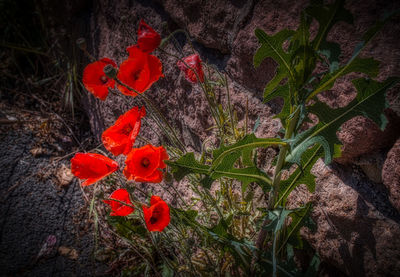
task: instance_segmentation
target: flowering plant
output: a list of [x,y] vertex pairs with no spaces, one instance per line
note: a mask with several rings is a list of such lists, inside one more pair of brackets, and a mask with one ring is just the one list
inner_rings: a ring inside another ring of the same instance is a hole
[[[305,184],[310,192],[315,191],[315,181],[310,169],[320,157],[328,164],[340,154],[340,143],[336,136],[339,126],[355,116],[362,115],[374,120],[381,128],[385,128],[384,114],[386,90],[398,82],[400,78],[389,78],[381,83],[368,78],[360,78],[352,80],[358,95],[346,108],[332,109],[318,99],[318,94],[331,88],[337,79],[352,72],[361,72],[372,78],[378,74],[378,64],[374,59],[357,57],[361,51],[391,16],[384,18],[368,31],[348,62],[340,66],[339,59],[340,45],[325,40],[334,23],[341,21],[351,22],[352,17],[339,0],[325,7],[318,1],[312,3],[302,14],[298,30],[283,30],[271,36],[260,29],[254,30],[260,45],[254,56],[254,65],[258,66],[268,56],[278,63],[277,73],[264,89],[265,102],[277,97],[285,99],[282,110],[276,117],[280,119],[284,134],[273,138],[259,138],[247,132],[247,125],[240,128],[231,104],[228,77],[202,61],[197,53],[178,56],[168,53],[162,48],[177,31],[168,36],[161,43],[161,36],[142,20],[139,25],[138,43],[128,48],[129,57],[118,66],[106,58],[88,65],[83,73],[92,77],[83,80],[88,91],[101,100],[105,100],[110,89],[116,85],[122,94],[143,100],[147,111],[151,110],[170,144],[163,146],[145,145],[141,147],[133,146],[140,132],[141,121],[146,115],[145,109],[136,107],[120,116],[116,122],[103,133],[102,140],[106,149],[113,154],[126,156],[123,177],[110,175],[118,170],[118,164],[108,158],[92,159],[100,169],[95,171],[80,153],[71,160],[73,172],[79,178],[88,180],[91,184],[107,176],[108,180],[124,187],[115,191],[103,201],[112,209],[108,222],[115,228],[117,234],[125,240],[136,257],[140,257],[141,263],[129,266],[125,269],[128,274],[141,274],[143,269],[155,275],[199,275],[204,276],[224,274],[262,276],[297,276],[302,274],[295,264],[293,248],[303,249],[304,245],[300,235],[300,228],[304,226],[313,227],[309,216],[312,206],[311,202],[292,208],[288,207],[288,197],[298,185]],[[191,84],[200,88],[208,104],[218,138],[217,143],[209,148],[204,146],[201,153],[188,152],[174,129],[157,109],[146,92],[163,75],[161,61],[152,54],[157,49],[177,59],[177,66]],[[275,147],[279,150],[272,177],[261,168],[257,160],[257,148]],[[136,186],[138,182],[155,183],[175,198],[173,204]],[[194,195],[190,200],[182,196],[174,185],[182,180],[186,181]],[[312,19],[318,20],[319,26],[316,36],[311,39],[309,30]],[[316,254],[310,261],[309,272],[317,272],[319,262]],[[222,104],[216,95],[218,89],[226,89],[226,104]],[[309,114],[314,114],[319,122],[309,128]],[[145,201],[150,200],[150,207],[141,201],[144,195]],[[101,66],[106,74],[99,72]],[[85,154],[92,158],[94,154]]]

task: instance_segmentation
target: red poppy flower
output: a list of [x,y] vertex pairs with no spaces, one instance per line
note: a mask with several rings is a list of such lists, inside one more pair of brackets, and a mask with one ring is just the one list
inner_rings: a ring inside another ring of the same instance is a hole
[[170,221],[170,210],[168,205],[160,197],[156,196],[152,196],[150,201],[151,207],[142,206],[145,221],[148,231],[157,231],[161,232],[168,225]]
[[187,80],[192,83],[196,83],[197,81],[197,77],[195,73],[191,68],[193,68],[196,72],[199,77],[200,81],[200,82],[204,82],[204,74],[201,63],[202,62],[198,54],[194,54],[187,57],[183,58],[183,60],[189,67],[186,66],[181,60],[177,62],[177,66],[178,66],[180,70],[184,72],[186,80]]
[[145,116],[146,112],[144,107],[141,108],[135,107],[122,115],[121,115],[113,125],[103,132],[102,137],[102,141],[106,149],[116,156],[122,154],[126,155],[130,152],[141,127],[141,118]]
[[125,162],[126,166],[124,170],[124,174],[128,180],[134,180],[138,182],[143,182],[158,183],[162,181],[163,175],[161,169],[167,167],[163,161],[169,159],[168,155],[166,151],[162,146],[158,147],[155,147],[151,145],[146,145],[140,148],[134,148],[128,155]]
[[[123,62],[120,66],[120,69],[117,76],[119,80],[130,87],[139,92],[143,92],[151,87],[151,85],[155,82],[161,77],[163,77],[162,70],[162,64],[160,60],[156,57],[142,51],[136,46],[132,46],[126,49],[130,54],[128,59]],[[121,85],[118,85],[118,87],[123,94],[132,96],[136,96],[136,93],[132,91]]]
[[71,160],[71,171],[77,178],[82,179],[88,179],[82,183],[82,186],[87,186],[92,184],[107,176],[115,171],[119,168],[118,163],[102,155],[94,153],[77,153]]
[[114,80],[107,77],[103,71],[104,67],[109,64],[115,67],[117,67],[116,63],[113,60],[106,58],[101,59],[101,60],[91,63],[84,68],[83,77],[83,83],[86,89],[90,92],[96,97],[102,100],[105,100],[109,92],[108,88],[114,88],[115,84]]
[[112,212],[111,210],[110,216],[126,216],[130,214],[134,211],[133,205],[130,199],[128,191],[125,189],[119,189],[115,191],[110,195],[110,198],[115,199],[128,204],[132,206],[128,206],[116,201],[110,200],[103,200],[103,202],[111,206]]
[[137,45],[143,52],[150,53],[153,51],[159,46],[161,42],[161,38],[159,34],[152,28],[147,24],[145,23],[143,19],[142,19],[139,24]]

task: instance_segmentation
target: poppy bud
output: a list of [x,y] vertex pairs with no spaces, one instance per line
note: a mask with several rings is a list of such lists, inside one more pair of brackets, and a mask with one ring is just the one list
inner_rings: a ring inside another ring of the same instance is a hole
[[107,77],[111,79],[115,79],[117,75],[117,73],[118,73],[116,69],[113,65],[109,64],[107,65],[103,68],[103,70]]
[[83,37],[79,38],[76,41],[76,43],[81,50],[85,51],[87,48],[87,46],[85,38],[81,38]]

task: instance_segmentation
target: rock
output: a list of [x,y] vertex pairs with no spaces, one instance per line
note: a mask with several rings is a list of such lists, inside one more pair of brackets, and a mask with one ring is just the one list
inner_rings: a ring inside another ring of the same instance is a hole
[[56,178],[59,186],[64,187],[62,186],[66,186],[70,184],[74,178],[74,176],[71,171],[70,167],[68,167],[64,164],[60,164],[62,165],[56,170],[55,175]]
[[211,1],[202,1],[196,0],[188,1],[168,0],[162,2],[164,9],[175,22],[182,28],[186,29],[190,35],[195,37],[197,41],[206,47],[217,49],[223,53],[229,53],[232,46],[232,42],[236,36],[242,23],[251,12],[254,5],[254,0],[250,1],[242,0],[233,2],[226,0],[219,1],[218,4]]
[[383,182],[389,192],[389,199],[393,206],[397,208],[398,211],[400,211],[400,138],[397,141],[388,153],[383,168],[382,172],[382,176]]
[[317,251],[322,259],[340,269],[349,276],[399,276],[400,272],[400,224],[400,214],[385,203],[385,194],[383,190],[377,190],[375,184],[370,184],[369,188],[364,185],[369,182],[353,169],[352,171],[340,167],[330,168],[325,166],[320,159],[313,168],[313,172],[317,177],[316,181],[317,187],[314,197],[314,208],[311,216],[317,225],[316,233],[312,233],[307,229],[303,229],[303,235]]
[[379,149],[393,145],[393,144],[399,135],[399,131],[396,126],[399,126],[400,122],[400,118],[391,110],[387,109],[385,113],[389,122],[384,131],[380,130],[378,126],[371,120],[362,116],[358,116],[344,123],[337,135],[343,145],[342,150],[342,156],[335,160],[341,163],[345,163],[354,162],[355,158],[361,155],[375,151]]
[[77,260],[79,256],[77,251],[76,249],[64,246],[60,246],[58,249],[58,253],[63,256],[69,259],[73,260]]

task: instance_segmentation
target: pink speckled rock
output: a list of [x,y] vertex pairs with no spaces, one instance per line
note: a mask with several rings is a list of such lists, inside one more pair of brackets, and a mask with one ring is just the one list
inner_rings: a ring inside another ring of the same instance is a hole
[[[305,237],[317,251],[322,259],[338,268],[348,276],[400,276],[400,230],[399,219],[394,220],[387,218],[388,214],[381,200],[385,198],[382,192],[376,192],[377,198],[364,195],[364,188],[357,185],[362,182],[366,185],[369,181],[361,179],[357,172],[346,170],[333,170],[323,164],[321,159],[315,165],[312,171],[317,177],[316,182],[317,186],[314,198],[312,217],[317,225],[316,233],[311,233],[308,229],[304,229],[302,233]],[[373,187],[373,183],[368,185]]]
[[388,153],[383,167],[382,174],[383,183],[387,188],[389,192],[389,199],[393,206],[397,208],[398,211],[400,211],[400,138],[397,141]]

